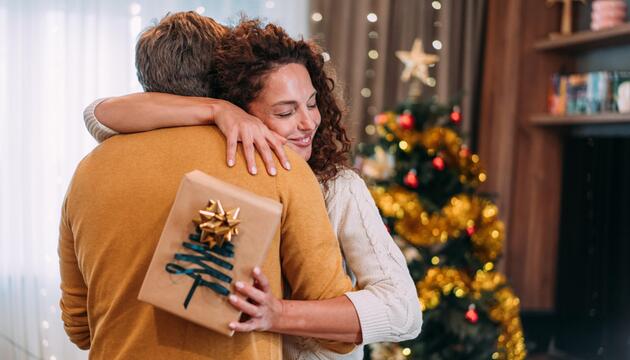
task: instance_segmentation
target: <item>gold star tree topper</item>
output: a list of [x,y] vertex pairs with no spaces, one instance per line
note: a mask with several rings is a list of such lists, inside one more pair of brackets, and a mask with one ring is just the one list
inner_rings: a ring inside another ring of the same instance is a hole
[[439,61],[439,57],[434,54],[428,54],[424,52],[421,39],[415,38],[411,51],[396,51],[396,55],[400,61],[402,61],[405,66],[401,76],[401,81],[408,82],[413,77],[418,78],[423,84],[428,84],[429,75],[428,74],[428,67],[433,64],[437,63]]
[[194,223],[200,227],[201,231],[200,242],[208,242],[210,247],[217,243],[221,247],[225,241],[231,242],[233,236],[238,235],[237,225],[241,222],[238,218],[240,208],[233,209],[225,212],[220,201],[210,200],[205,209],[199,211],[200,218],[194,220]]

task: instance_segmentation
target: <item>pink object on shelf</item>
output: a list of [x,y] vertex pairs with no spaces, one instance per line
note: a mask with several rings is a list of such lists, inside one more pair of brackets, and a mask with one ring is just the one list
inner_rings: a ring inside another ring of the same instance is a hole
[[627,7],[625,1],[621,0],[597,0],[592,3],[591,24],[591,30],[600,30],[620,25],[625,22],[627,11]]
[[615,27],[620,25],[623,24],[623,21],[603,21],[601,22],[591,23],[591,30],[595,31]]
[[619,20],[625,20],[626,15],[626,11],[624,10],[605,10],[607,11],[592,12],[591,17],[592,21]]
[[607,10],[617,9],[621,9],[625,10],[626,8],[626,3],[622,0],[595,0],[592,4],[592,8],[594,11]]

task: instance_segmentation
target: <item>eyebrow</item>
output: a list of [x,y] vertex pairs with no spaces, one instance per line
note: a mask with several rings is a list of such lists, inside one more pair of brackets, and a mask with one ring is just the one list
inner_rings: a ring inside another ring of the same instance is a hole
[[[271,105],[272,107],[282,105],[294,105],[298,102],[294,100],[286,100],[284,101],[280,101],[275,103]],[[309,97],[307,100],[308,101],[312,99],[317,93],[317,91],[314,91]]]

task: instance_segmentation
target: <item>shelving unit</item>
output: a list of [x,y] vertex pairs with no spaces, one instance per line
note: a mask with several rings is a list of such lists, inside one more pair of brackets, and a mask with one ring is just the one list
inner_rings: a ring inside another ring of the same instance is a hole
[[617,124],[630,123],[630,113],[603,113],[599,114],[587,114],[565,115],[535,114],[530,118],[530,122],[535,125],[544,126],[559,126],[582,125],[611,124]]
[[[608,29],[596,31],[582,31],[566,36],[559,36],[549,39],[540,40],[534,43],[534,49],[543,52],[553,52],[560,55],[565,54],[580,55],[575,53],[581,53],[604,48],[619,46],[630,45],[630,22],[622,25]],[[547,126],[593,125],[600,124],[630,124],[630,114],[610,113],[604,113],[600,114],[576,114],[561,116],[546,114],[537,114],[530,117],[530,123],[534,125]]]
[[608,29],[596,31],[582,31],[566,36],[559,36],[549,39],[539,40],[534,45],[534,49],[541,51],[558,51],[581,52],[606,47],[630,44],[630,22],[622,25]]

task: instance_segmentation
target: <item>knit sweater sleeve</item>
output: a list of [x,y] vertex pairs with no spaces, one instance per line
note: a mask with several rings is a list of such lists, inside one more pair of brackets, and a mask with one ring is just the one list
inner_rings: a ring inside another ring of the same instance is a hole
[[364,344],[379,342],[397,342],[412,339],[419,335],[422,323],[422,313],[414,282],[411,277],[403,254],[390,235],[383,223],[382,219],[365,183],[356,173],[348,170],[341,175],[332,189],[333,193],[327,199],[329,216],[337,233],[348,266],[356,276],[358,287],[362,290],[345,293],[356,308],[360,320]]
[[[347,267],[356,277],[359,290],[344,293],[355,306],[360,322],[364,345],[377,342],[398,342],[415,338],[419,335],[422,324],[422,313],[414,283],[409,273],[404,256],[389,234],[383,223],[377,208],[363,180],[351,170],[344,170],[336,179],[330,182],[326,197],[326,202],[328,214],[341,246]],[[363,360],[363,347],[359,346],[349,354],[336,354],[322,347],[312,339],[289,336],[284,336],[284,358],[292,360],[315,359],[338,360]]]
[[95,110],[97,106],[109,98],[102,98],[96,100],[86,107],[83,113],[84,121],[88,131],[96,140],[100,143],[113,136],[119,134],[118,132],[106,126],[100,122],[97,118],[95,114]]

